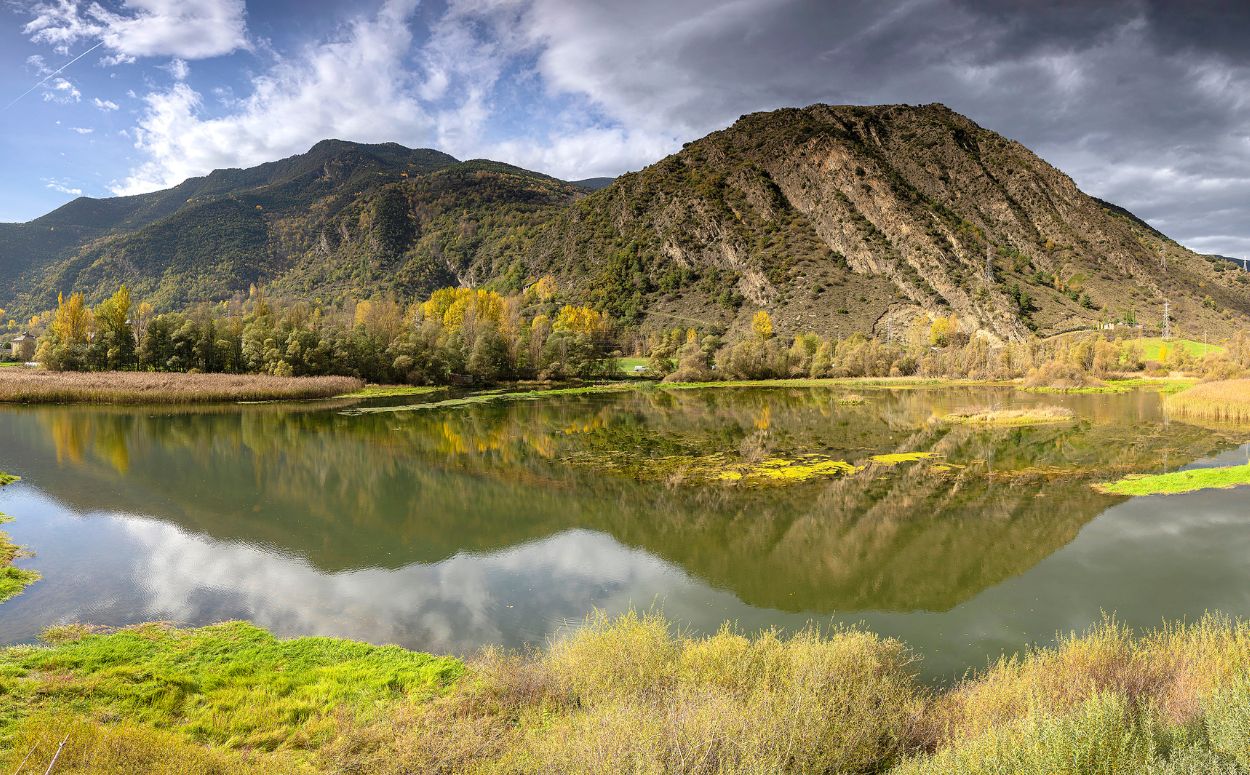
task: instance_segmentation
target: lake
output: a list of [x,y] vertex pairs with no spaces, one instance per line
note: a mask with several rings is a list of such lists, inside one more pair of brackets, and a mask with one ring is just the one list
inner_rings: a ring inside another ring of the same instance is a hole
[[[918,668],[927,680],[944,681],[1032,643],[1049,644],[1057,631],[1086,628],[1107,613],[1143,628],[1213,610],[1250,616],[1250,512],[1245,489],[1134,499],[1097,494],[1089,485],[1129,473],[1247,462],[1246,436],[1166,421],[1155,392],[1084,396],[1038,396],[1003,388],[854,389],[866,400],[848,404],[849,387],[674,389],[654,388],[420,409],[395,399],[365,405],[337,402],[192,408],[0,407],[0,468],[24,479],[0,491],[0,510],[16,518],[5,530],[37,555],[20,563],[41,571],[43,579],[0,608],[0,642],[31,642],[48,625],[78,621],[110,626],[165,619],[189,626],[242,617],[283,635],[333,635],[459,655],[489,644],[518,647],[545,642],[593,610],[659,609],[689,632],[711,632],[728,620],[745,630],[858,625],[905,641],[924,657]],[[956,408],[1064,405],[1078,413],[1075,424],[976,430],[932,421]],[[848,471],[803,479],[829,461],[846,462]],[[926,460],[907,455],[873,463],[873,455],[932,452]]]

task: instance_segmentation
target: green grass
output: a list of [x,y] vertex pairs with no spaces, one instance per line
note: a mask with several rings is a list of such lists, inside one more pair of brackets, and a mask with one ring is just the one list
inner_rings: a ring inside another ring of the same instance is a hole
[[1153,390],[1163,395],[1173,395],[1184,391],[1199,383],[1198,379],[1178,377],[1176,378],[1142,378],[1108,379],[1109,386],[1120,388]]
[[351,399],[364,399],[402,397],[425,395],[445,390],[447,387],[437,386],[385,385],[369,385],[361,389],[340,395],[334,398]]
[[640,357],[622,357],[617,360],[619,367],[621,373],[633,375],[636,366],[648,367],[650,362],[648,358]]
[[1118,383],[1116,384],[1076,387],[1025,386],[1016,388],[1023,392],[1039,394],[1066,395],[1093,395],[1116,394],[1131,392],[1131,387]]
[[251,624],[234,622],[185,631],[158,624],[136,626],[105,635],[72,625],[48,631],[52,647],[11,647],[0,654],[0,746],[10,737],[19,719],[36,712],[60,712],[123,719],[185,734],[197,742],[228,747],[266,750],[315,748],[332,738],[339,714],[369,711],[379,703],[397,700],[426,701],[443,692],[464,671],[461,661],[401,649],[327,638],[278,639]]
[[1137,343],[1141,348],[1143,360],[1150,361],[1162,361],[1162,351],[1165,345],[1171,353],[1179,347],[1192,356],[1201,357],[1207,354],[1221,354],[1227,349],[1221,346],[1188,339],[1176,339],[1166,340],[1156,337],[1136,340],[1125,340]]
[[0,487],[1,487],[20,481],[20,477],[6,473],[7,472],[0,471]]
[[1114,482],[1096,484],[1095,489],[1108,494],[1136,496],[1183,494],[1202,490],[1231,488],[1250,485],[1250,465],[1193,469],[1158,475],[1131,475]]

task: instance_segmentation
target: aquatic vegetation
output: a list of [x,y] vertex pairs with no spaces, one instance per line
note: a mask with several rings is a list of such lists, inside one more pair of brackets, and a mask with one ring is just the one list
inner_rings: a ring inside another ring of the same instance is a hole
[[350,416],[355,415],[386,413],[395,413],[453,408],[493,402],[532,401],[551,397],[623,392],[638,389],[633,383],[607,383],[565,388],[557,388],[522,391],[489,391],[456,398],[426,403],[397,406],[371,407],[361,407],[344,410],[341,414]]
[[[758,463],[746,465],[731,472],[739,475],[735,479],[750,484],[795,483],[819,478],[836,477],[856,473],[859,468],[845,461],[832,459],[818,455],[809,455],[793,459],[773,458]],[[726,478],[724,473],[720,478]]]
[[1181,494],[1211,489],[1225,489],[1250,485],[1250,465],[1224,467],[1198,468],[1157,475],[1130,475],[1114,482],[1095,484],[1095,489],[1106,494],[1137,496]]
[[733,380],[690,382],[662,382],[657,387],[668,390],[680,390],[718,388],[791,388],[854,387],[866,389],[888,388],[893,389],[1004,385],[1012,384],[1005,381],[996,381],[918,377],[849,377],[845,378],[785,378],[750,380]]
[[870,460],[875,463],[887,466],[895,466],[903,463],[914,462],[927,459],[933,457],[935,453],[931,452],[907,452],[903,453],[895,453],[875,455],[871,456]]
[[158,404],[175,404],[327,398],[356,390],[362,386],[362,381],[348,377],[282,377],[266,375],[166,373],[160,372],[59,372],[34,369],[15,369],[0,372],[0,402],[27,403]]
[[1185,377],[1167,377],[1163,378],[1142,378],[1108,379],[1108,386],[1135,389],[1152,390],[1166,396],[1175,394],[1186,390],[1199,383],[1199,380]]
[[1124,393],[1130,392],[1132,388],[1121,384],[1113,384],[1090,385],[1073,387],[1039,386],[1022,386],[1018,389],[1024,392],[1040,394],[1071,395],[1100,395]]
[[334,397],[336,398],[351,399],[367,399],[401,397],[425,395],[446,390],[444,386],[385,385],[384,385],[367,385],[360,389]]
[[[35,772],[45,769],[59,741],[70,735],[61,772],[91,772],[89,761],[127,772],[440,772],[583,773],[624,772],[720,773],[891,772],[907,775],[935,773],[1233,773],[1250,766],[1245,733],[1250,710],[1250,625],[1215,615],[1137,635],[1112,620],[998,663],[947,688],[924,687],[914,677],[917,654],[901,642],[858,629],[743,634],[728,626],[710,637],[686,637],[659,615],[630,613],[614,619],[598,614],[544,650],[517,654],[490,649],[466,663],[330,639],[279,640],[239,622],[184,632],[153,624],[109,634],[64,627],[47,648],[13,647],[1,652],[0,767],[12,772],[30,751]],[[402,673],[405,654],[424,667],[423,680],[385,680]]]
[[[24,550],[12,542],[8,535],[0,530],[0,603],[5,601],[19,594],[27,587],[40,579],[39,573],[32,570],[15,567],[13,561],[25,555]],[[4,524],[12,520],[10,516],[0,513],[0,524]]]
[[[12,563],[16,559],[25,555],[24,550],[12,542],[6,532],[0,531],[0,602],[3,602],[21,593],[25,588],[39,579],[40,575],[36,571],[14,567]],[[0,471],[0,487],[20,481],[20,477]],[[11,522],[12,518],[0,512],[0,524]]]
[[1072,422],[1077,418],[1072,410],[1060,407],[1037,407],[1035,408],[1006,410],[986,409],[978,409],[953,412],[935,419],[939,422],[951,424],[978,426],[1013,427]]
[[1164,406],[1168,415],[1176,419],[1237,427],[1250,427],[1250,378],[1203,383],[1166,398]]

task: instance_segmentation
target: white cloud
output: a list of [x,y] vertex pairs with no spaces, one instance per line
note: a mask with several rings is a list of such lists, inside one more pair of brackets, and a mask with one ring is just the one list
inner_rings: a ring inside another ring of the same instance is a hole
[[244,0],[124,0],[116,12],[98,3],[75,0],[51,0],[35,5],[31,10],[33,17],[22,29],[32,41],[51,45],[62,54],[68,53],[70,46],[80,41],[100,41],[115,54],[107,59],[113,63],[132,61],[134,57],[167,56],[196,59],[219,56],[247,46]]
[[333,137],[364,142],[404,141],[418,142],[429,137],[435,122],[415,97],[415,78],[404,65],[412,43],[408,22],[416,0],[391,0],[372,18],[358,18],[347,25],[339,39],[303,50],[298,56],[279,62],[270,72],[254,80],[252,94],[231,105],[232,111],[220,117],[204,117],[202,96],[183,82],[144,97],[147,108],[136,129],[136,145],[149,159],[112,188],[118,194],[138,193],[175,185],[186,178],[223,167],[248,166],[306,151],[316,141]]
[[185,60],[179,58],[175,58],[166,65],[161,68],[169,72],[174,79],[180,81],[186,80],[190,72],[190,68]]
[[92,101],[95,106],[102,111],[107,112],[119,110],[119,105],[113,101],[107,100],[102,100],[99,98],[93,98]]
[[57,77],[43,85],[43,101],[65,104],[74,103],[81,101],[81,93],[73,83],[62,77]]
[[74,186],[70,182],[57,179],[45,179],[45,187],[51,190],[61,193],[80,197],[83,193],[82,189]]
[[75,127],[71,127],[72,131],[73,131],[81,135],[85,135],[90,134],[94,132],[94,128]]

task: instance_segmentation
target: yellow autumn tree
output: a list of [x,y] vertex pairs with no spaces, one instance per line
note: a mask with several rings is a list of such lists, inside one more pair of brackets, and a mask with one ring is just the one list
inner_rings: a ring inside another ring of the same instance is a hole
[[36,357],[47,368],[53,370],[84,370],[87,366],[88,333],[91,325],[91,314],[81,293],[75,293],[66,301],[62,295],[58,295],[58,306],[53,318],[39,344]]
[[606,318],[599,312],[589,307],[581,306],[566,305],[560,309],[553,324],[553,330],[591,337],[606,333],[607,326]]
[[767,340],[773,336],[774,330],[773,321],[768,312],[764,310],[757,311],[752,320],[751,326],[754,333],[761,341]]

